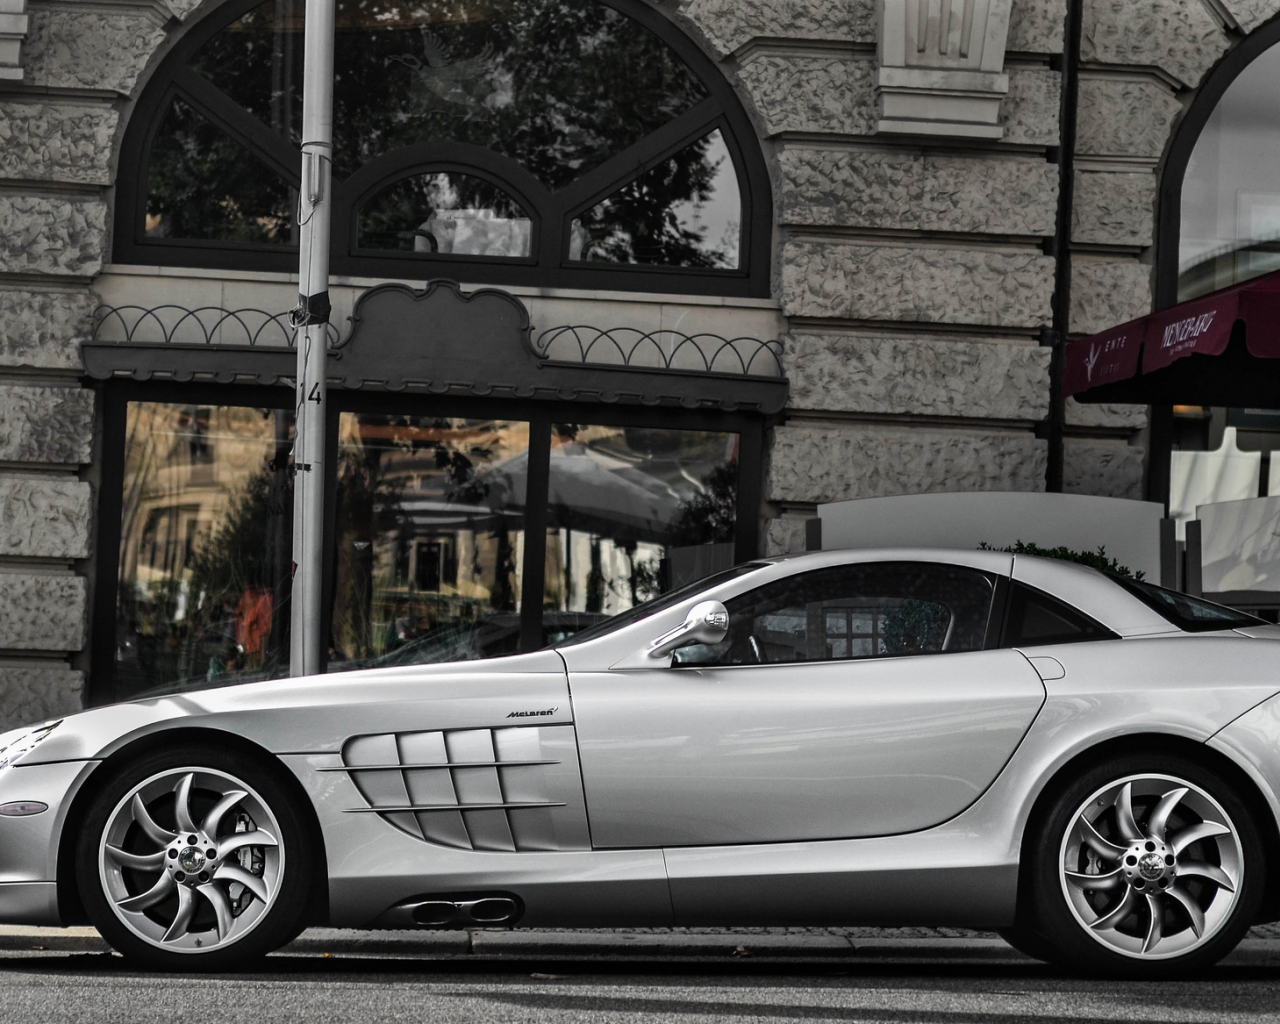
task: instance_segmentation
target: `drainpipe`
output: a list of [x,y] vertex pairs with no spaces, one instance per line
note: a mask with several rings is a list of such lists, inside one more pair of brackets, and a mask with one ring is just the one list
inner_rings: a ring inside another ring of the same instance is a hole
[[1052,253],[1056,260],[1051,329],[1041,334],[1041,344],[1051,346],[1049,415],[1047,420],[1048,460],[1046,475],[1046,491],[1057,493],[1063,491],[1065,400],[1061,394],[1065,362],[1065,351],[1070,325],[1071,287],[1071,259],[1070,242],[1072,229],[1082,17],[1083,0],[1068,0],[1064,32],[1064,51],[1061,58],[1060,144],[1058,149],[1059,197]]
[[330,312],[329,285],[334,28],[336,0],[307,0],[305,21],[301,184],[299,196],[300,249],[298,306],[294,313],[297,372],[295,403],[297,437],[294,449],[294,505],[293,578],[291,596],[290,675],[297,676],[320,672],[323,639],[327,632],[322,621],[326,392],[326,366]]

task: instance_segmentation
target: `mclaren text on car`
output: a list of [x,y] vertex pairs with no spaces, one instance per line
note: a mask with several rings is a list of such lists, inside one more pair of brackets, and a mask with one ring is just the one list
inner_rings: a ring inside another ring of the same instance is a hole
[[1008,554],[910,549],[820,553],[747,563],[606,621],[547,649],[477,662],[389,667],[180,693],[97,709],[0,736],[0,922],[61,926],[89,921],[124,955],[156,968],[220,968],[278,947],[312,923],[359,928],[530,926],[954,925],[998,929],[1023,951],[1085,971],[1158,976],[1209,965],[1232,949],[1251,924],[1280,918],[1280,628],[1213,604],[1066,563]]

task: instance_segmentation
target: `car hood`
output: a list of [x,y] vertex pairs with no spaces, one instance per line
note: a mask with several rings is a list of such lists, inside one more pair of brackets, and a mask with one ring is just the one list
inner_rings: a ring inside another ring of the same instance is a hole
[[518,723],[560,724],[572,721],[564,663],[556,651],[546,650],[482,661],[406,666],[265,681],[191,691],[101,707],[67,717],[22,763],[101,759],[142,736],[178,728],[205,728],[239,735],[275,753],[337,752],[347,737],[364,733],[430,729],[493,727]]

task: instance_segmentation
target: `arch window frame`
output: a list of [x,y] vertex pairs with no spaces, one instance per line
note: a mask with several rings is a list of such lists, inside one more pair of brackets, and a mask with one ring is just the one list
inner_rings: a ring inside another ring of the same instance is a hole
[[1206,74],[1198,91],[1175,130],[1165,159],[1159,187],[1157,228],[1155,237],[1156,261],[1155,310],[1162,310],[1178,302],[1179,255],[1181,236],[1182,193],[1187,170],[1195,148],[1209,120],[1229,88],[1250,65],[1267,51],[1280,45],[1280,18],[1275,18],[1253,32],[1232,49]]
[[[756,131],[733,87],[713,60],[661,12],[638,0],[593,0],[617,11],[657,36],[686,66],[707,92],[703,99],[635,143],[614,154],[560,190],[551,191],[518,161],[475,145],[449,140],[419,142],[379,155],[333,187],[333,233],[330,262],[333,275],[403,279],[456,278],[480,284],[668,293],[753,298],[769,298],[773,220],[771,183]],[[122,140],[114,218],[113,260],[117,263],[294,273],[297,245],[146,237],[145,226],[151,151],[175,98],[183,102],[295,189],[300,186],[300,154],[289,141],[240,106],[187,63],[217,33],[261,4],[261,0],[232,0],[193,25],[162,60],[135,104]],[[735,169],[741,207],[739,266],[733,269],[570,260],[568,244],[573,217],[605,200],[685,147],[719,129]],[[416,173],[453,171],[482,178],[524,205],[532,220],[531,259],[412,253],[357,248],[359,208],[383,189]]]
[[[1195,96],[1174,129],[1159,172],[1154,240],[1156,269],[1153,305],[1155,312],[1166,309],[1178,303],[1182,200],[1185,177],[1195,148],[1207,123],[1231,85],[1262,54],[1280,44],[1280,17],[1276,17],[1251,33],[1225,54],[1204,76]],[[1174,419],[1172,406],[1151,406],[1145,494],[1146,499],[1168,505],[1171,491],[1170,455],[1174,445]]]

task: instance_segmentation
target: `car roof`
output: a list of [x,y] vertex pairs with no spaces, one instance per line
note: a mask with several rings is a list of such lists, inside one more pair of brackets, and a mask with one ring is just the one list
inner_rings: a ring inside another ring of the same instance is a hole
[[793,571],[859,562],[916,561],[960,565],[1008,576],[1060,599],[1121,636],[1132,636],[1181,632],[1178,627],[1097,570],[1072,562],[1038,556],[983,550],[896,547],[884,548],[837,549],[777,556],[763,561],[777,564],[784,563]]

